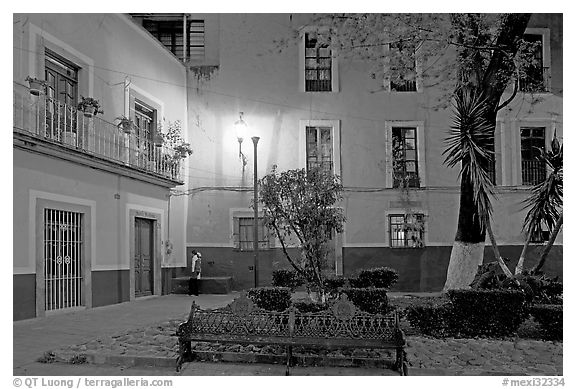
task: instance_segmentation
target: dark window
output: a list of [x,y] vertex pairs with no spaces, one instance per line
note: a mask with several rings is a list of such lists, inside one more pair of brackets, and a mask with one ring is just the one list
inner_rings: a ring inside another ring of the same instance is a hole
[[[254,230],[253,217],[240,217],[236,219],[237,229],[236,238],[236,248],[242,250],[246,250],[248,251],[253,250],[254,244]],[[270,237],[267,228],[265,227],[263,218],[259,218],[258,229],[258,249],[270,249]]]
[[311,33],[305,33],[305,91],[319,92],[332,91],[332,56],[331,51],[327,44],[319,43],[317,36]]
[[148,166],[148,161],[152,159],[153,157],[154,146],[152,141],[155,128],[155,123],[156,111],[135,99],[134,104],[134,118],[133,118],[135,126],[135,143],[134,147],[138,160],[138,165],[142,167]]
[[519,85],[521,91],[530,92],[541,92],[546,90],[546,87],[544,77],[543,54],[543,36],[540,34],[524,34],[523,40],[530,44],[530,51],[533,55],[529,64],[524,68],[524,72],[521,76]]
[[[147,30],[177,57],[182,60],[184,59],[184,36],[185,36],[183,20],[161,20],[143,19],[143,27]],[[200,60],[204,59],[204,42],[205,28],[203,20],[191,20],[186,23],[187,38],[186,57],[193,60]]]
[[537,159],[541,152],[545,151],[545,128],[541,127],[536,127],[532,128],[521,128],[521,152],[522,174],[522,185],[534,185],[543,181],[546,177],[546,166],[544,161]]
[[412,47],[405,47],[407,46],[400,41],[389,46],[390,51],[397,51],[391,56],[390,73],[390,90],[398,92],[413,92],[417,91],[416,80],[416,67],[415,54]]
[[390,247],[401,247],[416,248],[424,246],[424,214],[411,214],[409,215],[389,215],[390,231]]
[[332,127],[306,127],[306,168],[309,170],[318,167],[324,171],[332,173],[333,169]]
[[419,187],[417,152],[416,128],[393,128],[392,133],[393,171],[394,187]]
[[[47,83],[46,92],[46,135],[54,139],[64,140],[63,136],[70,137],[75,137],[77,124],[76,111],[78,92],[78,68],[65,59],[46,49],[45,58],[45,79]],[[76,140],[71,141],[76,145]]]

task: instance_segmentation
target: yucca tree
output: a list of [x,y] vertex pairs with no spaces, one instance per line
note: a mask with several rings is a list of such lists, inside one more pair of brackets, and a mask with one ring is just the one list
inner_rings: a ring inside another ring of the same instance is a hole
[[[486,100],[472,89],[464,87],[455,94],[453,113],[453,123],[446,141],[447,147],[443,153],[447,166],[454,167],[459,164],[460,168],[459,176],[461,189],[458,228],[450,259],[445,290],[462,285],[468,285],[473,281],[478,265],[482,264],[485,238],[487,231],[497,259],[506,275],[511,278],[512,274],[501,258],[491,229],[490,220],[492,212],[491,198],[494,194],[493,187],[488,170],[493,157],[491,143],[494,128],[488,119],[489,115]],[[476,261],[475,266],[470,266],[469,260]]]
[[533,234],[541,231],[542,224],[546,225],[549,231],[553,231],[537,265],[531,270],[535,272],[539,271],[543,265],[547,255],[551,248],[562,225],[563,187],[563,145],[560,144],[555,134],[551,144],[551,150],[547,151],[541,150],[537,159],[544,162],[550,172],[545,180],[535,185],[531,190],[531,195],[524,201],[525,205],[524,209],[528,209],[523,226],[523,230],[526,234],[526,240],[521,254],[515,270],[515,274],[521,274],[524,268],[525,255]]

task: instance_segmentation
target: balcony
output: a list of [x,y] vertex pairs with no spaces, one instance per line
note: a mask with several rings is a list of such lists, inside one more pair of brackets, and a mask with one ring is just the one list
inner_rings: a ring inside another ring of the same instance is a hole
[[[124,133],[118,126],[99,117],[87,117],[74,106],[67,105],[44,95],[36,97],[29,94],[28,88],[15,83],[13,101],[13,126],[15,143],[23,147],[106,170],[128,175],[134,178],[171,187],[182,184],[182,164],[175,151],[164,145],[155,145],[152,140],[138,137],[139,129],[133,129],[130,134]],[[45,146],[39,148],[35,145]]]
[[522,185],[529,185],[531,186],[540,183],[546,179],[546,166],[543,161],[535,160],[522,160]]

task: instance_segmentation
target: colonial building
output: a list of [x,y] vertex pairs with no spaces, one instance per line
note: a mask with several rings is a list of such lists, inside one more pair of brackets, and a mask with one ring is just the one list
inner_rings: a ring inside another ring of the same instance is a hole
[[[334,236],[331,268],[334,273],[349,276],[363,268],[389,266],[400,271],[397,289],[407,291],[429,291],[442,289],[456,229],[459,198],[458,171],[443,165],[444,140],[451,123],[451,109],[431,109],[439,87],[427,87],[421,76],[421,64],[414,64],[415,81],[378,80],[370,76],[369,65],[358,59],[345,59],[327,47],[315,46],[316,27],[309,25],[310,16],[301,14],[209,15],[191,15],[187,18],[204,25],[205,56],[190,63],[188,98],[189,106],[189,130],[195,146],[190,173],[187,239],[188,250],[201,250],[205,259],[203,276],[233,276],[238,288],[254,286],[251,193],[237,188],[253,186],[253,147],[250,136],[258,136],[258,177],[265,175],[275,165],[281,170],[322,166],[339,175],[345,189],[342,207],[347,218],[343,234]],[[499,114],[495,140],[495,163],[493,175],[498,196],[494,203],[494,229],[503,255],[515,265],[524,241],[521,231],[525,211],[521,202],[527,196],[530,185],[544,178],[547,169],[534,159],[533,146],[548,147],[554,134],[562,139],[562,15],[537,15],[532,16],[525,38],[541,42],[541,49],[530,75],[537,88],[529,88],[526,80],[520,83],[520,91],[512,103]],[[270,285],[272,270],[288,265],[276,241],[260,229],[259,284]],[[561,274],[562,237],[558,237],[546,270],[553,274]],[[241,112],[249,130],[240,150],[233,127]],[[416,237],[404,229],[407,218],[423,222],[425,228]],[[407,189],[400,189],[394,172],[399,165],[409,177]],[[540,246],[530,247],[528,265],[534,264]],[[486,245],[485,260],[493,259],[491,247]]]
[[[128,301],[143,296],[160,294],[168,289],[166,280],[171,278],[176,269],[185,266],[185,218],[186,202],[170,196],[172,188],[180,188],[187,180],[183,163],[174,158],[175,152],[165,145],[154,144],[154,134],[179,122],[187,137],[186,71],[183,63],[144,29],[133,22],[129,16],[112,14],[15,14],[13,32],[13,177],[13,250],[13,320]],[[102,113],[83,112],[77,107],[84,97],[98,100]],[[121,117],[131,119],[130,127],[118,126]],[[44,80],[44,85],[36,86],[26,78]]]
[[[139,14],[15,14],[13,27],[14,249],[14,320],[127,301],[144,296],[171,292],[171,279],[184,273],[193,249],[203,252],[202,277],[232,277],[235,290],[254,286],[253,211],[254,146],[248,138],[258,136],[258,179],[276,167],[280,170],[320,166],[341,176],[345,191],[341,206],[347,218],[343,234],[333,234],[329,271],[347,277],[364,268],[387,265],[399,270],[398,290],[425,291],[442,289],[456,227],[459,195],[458,172],[443,165],[444,140],[452,119],[450,109],[429,109],[438,90],[423,83],[420,64],[414,64],[414,81],[371,78],[368,64],[356,59],[345,59],[329,47],[316,45],[316,29],[309,25],[309,15],[267,14]],[[498,198],[494,202],[494,230],[504,255],[515,263],[523,243],[521,227],[525,212],[521,207],[531,185],[545,178],[546,168],[534,160],[533,146],[547,147],[554,134],[562,140],[562,15],[534,14],[525,37],[542,43],[529,79],[538,81],[536,90],[523,81],[515,100],[499,114],[495,140],[494,178]],[[258,285],[270,285],[272,270],[289,267],[274,236],[259,228]],[[174,158],[178,152],[157,141],[156,134],[180,127],[195,153],[185,159]],[[562,274],[562,238],[560,234],[545,269],[552,274]],[[249,126],[243,143],[239,142],[233,125],[241,119]],[[87,112],[88,98],[97,99],[102,113]],[[424,228],[416,233],[405,230],[406,222],[419,222]],[[530,248],[527,265],[534,263],[540,246]],[[399,166],[408,180],[403,189],[396,177]],[[485,260],[493,258],[487,246]],[[35,87],[34,78],[44,82]]]

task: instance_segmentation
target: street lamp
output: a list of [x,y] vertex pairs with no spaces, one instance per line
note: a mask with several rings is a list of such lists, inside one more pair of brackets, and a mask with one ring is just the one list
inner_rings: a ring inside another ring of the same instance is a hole
[[[253,201],[254,203],[253,207],[254,211],[253,226],[253,239],[254,261],[253,267],[254,271],[254,287],[258,287],[258,262],[259,250],[258,227],[258,195],[257,148],[258,142],[260,138],[255,136],[251,138],[254,146],[254,182],[253,187],[254,197]],[[240,118],[235,124],[237,138],[239,143],[239,156],[242,160],[243,166],[243,171],[246,164],[246,158],[241,149],[241,146],[248,129],[247,123],[243,120],[243,112],[240,112]]]

